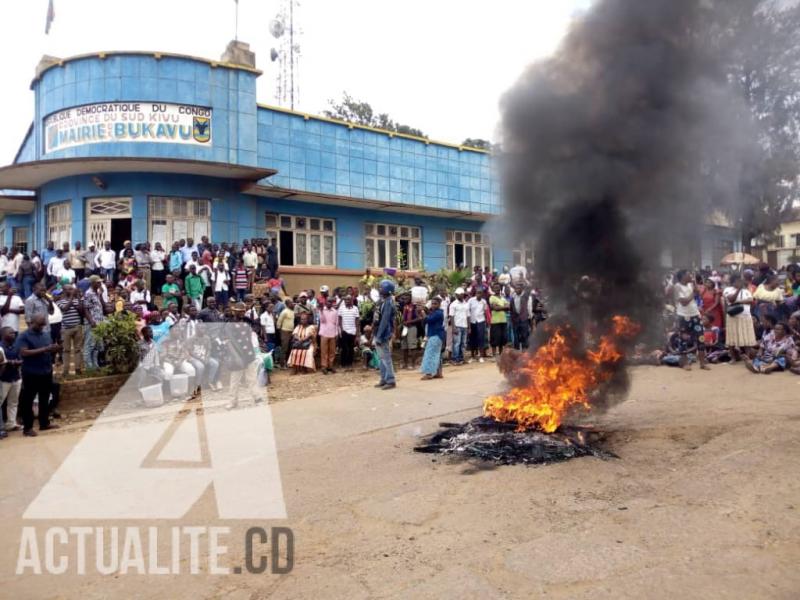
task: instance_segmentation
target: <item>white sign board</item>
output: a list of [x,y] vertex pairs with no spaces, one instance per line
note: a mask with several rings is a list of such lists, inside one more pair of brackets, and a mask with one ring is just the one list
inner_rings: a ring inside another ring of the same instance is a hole
[[153,142],[212,146],[212,108],[198,106],[148,102],[114,102],[84,105],[61,110],[44,118],[45,144],[45,153],[88,144],[126,142]]

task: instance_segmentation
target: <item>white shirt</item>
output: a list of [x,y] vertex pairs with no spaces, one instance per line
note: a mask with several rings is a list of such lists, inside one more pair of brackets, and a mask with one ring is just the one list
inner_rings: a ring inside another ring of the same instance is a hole
[[150,257],[152,262],[151,269],[157,271],[164,270],[164,260],[167,254],[163,251],[153,250],[150,253]]
[[[696,302],[694,298],[694,286],[691,282],[685,285],[676,282],[673,287],[673,292],[675,301],[676,313],[679,316],[685,318],[699,317],[700,313]],[[684,300],[691,297],[691,301],[685,305],[680,302],[681,298]]]
[[58,277],[63,270],[66,258],[64,257],[53,256],[50,260],[47,267],[47,274],[53,276]]
[[469,312],[469,322],[473,324],[478,323],[485,322],[486,318],[486,312],[487,304],[485,299],[478,300],[476,297],[471,297],[467,303],[467,305]]
[[141,301],[150,302],[150,294],[149,290],[145,289],[141,291],[134,289],[130,294],[129,299],[131,304],[135,305]]
[[347,333],[353,335],[357,334],[357,324],[360,314],[359,309],[354,305],[348,308],[342,303],[338,309],[338,314],[342,320],[342,329]]
[[[746,288],[742,288],[738,293],[736,299],[739,302],[753,299],[752,293]],[[725,299],[727,308],[736,304],[734,303],[728,302],[727,298],[737,292],[737,288],[730,286],[724,290],[723,295]],[[742,304],[744,311],[738,315],[733,318],[744,317],[751,318],[751,304]],[[4,297],[0,296],[0,300]]]
[[416,287],[416,285],[411,288],[412,303],[413,302],[416,304],[424,304],[428,299],[429,291],[427,287],[421,285]]
[[112,269],[116,268],[116,253],[111,249],[107,250],[103,249],[104,250],[99,251],[95,259],[96,266],[97,266],[103,269]]
[[48,320],[49,325],[58,324],[62,322],[63,318],[63,314],[55,301],[53,304],[54,309],[53,313],[49,315]]
[[274,318],[269,312],[265,310],[259,317],[261,324],[267,334],[273,334],[276,332],[275,327],[275,323]]
[[449,307],[449,316],[453,318],[453,324],[455,327],[466,328],[468,325],[469,310],[467,302],[456,299],[456,300],[451,303]]
[[230,278],[226,270],[221,272],[214,270],[214,292],[228,291],[229,287],[228,285]]
[[0,270],[5,271],[8,265],[9,261],[7,255],[3,254],[1,255],[0,256]]
[[[9,327],[18,333],[19,330],[19,321],[20,315],[15,313],[10,312],[0,318],[0,326],[5,327]],[[24,303],[18,295],[13,294],[9,306],[9,310],[14,310],[24,308]],[[0,295],[0,306],[4,306],[7,299],[7,295]]]
[[69,278],[69,283],[74,283],[76,279],[76,275],[75,271],[71,268],[63,268],[57,276],[60,281],[65,278]]

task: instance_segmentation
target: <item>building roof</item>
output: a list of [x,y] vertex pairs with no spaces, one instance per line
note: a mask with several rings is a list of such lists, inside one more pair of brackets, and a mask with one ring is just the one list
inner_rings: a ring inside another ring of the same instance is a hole
[[7,188],[18,190],[35,190],[52,180],[78,175],[101,175],[105,173],[143,172],[157,173],[186,174],[232,179],[253,182],[275,175],[277,170],[215,162],[167,158],[113,157],[79,157],[81,158],[51,159],[14,164],[0,169],[0,189]]
[[238,64],[178,53],[143,51],[104,51],[81,54],[64,58],[46,57],[50,64],[43,64],[38,68],[35,76],[31,82],[30,86],[32,90],[34,86],[44,73],[53,68],[60,67],[69,62],[93,58],[98,58],[102,60],[110,56],[124,55],[143,56],[151,56],[158,60],[165,57],[185,59],[209,64],[213,68],[219,67],[244,71],[258,75],[262,75],[262,71],[245,65]]

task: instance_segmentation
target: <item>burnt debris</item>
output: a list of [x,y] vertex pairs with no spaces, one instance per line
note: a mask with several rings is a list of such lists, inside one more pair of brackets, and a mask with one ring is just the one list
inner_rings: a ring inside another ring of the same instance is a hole
[[440,430],[424,438],[420,444],[414,448],[415,452],[446,455],[459,459],[477,459],[501,465],[524,464],[532,465],[560,462],[584,456],[592,456],[605,460],[619,457],[600,446],[603,434],[588,428],[565,426],[550,434],[535,430],[517,431],[516,423],[502,423],[486,417],[479,417],[462,424],[439,422]]

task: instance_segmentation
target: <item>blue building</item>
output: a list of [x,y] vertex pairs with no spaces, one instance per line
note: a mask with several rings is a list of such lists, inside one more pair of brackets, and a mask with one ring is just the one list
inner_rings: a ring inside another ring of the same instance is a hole
[[371,128],[257,103],[255,58],[245,43],[232,42],[220,61],[163,53],[107,52],[62,59],[44,57],[30,86],[35,93],[35,117],[12,165],[0,169],[0,189],[17,190],[0,195],[0,244],[33,250],[43,248],[47,241],[121,245],[124,240],[160,242],[167,246],[177,239],[207,235],[214,241],[240,242],[244,239],[277,238],[283,271],[289,281],[300,279],[309,284],[350,280],[367,267],[435,270],[463,265],[499,266],[522,258],[496,244],[485,224],[501,211],[498,182],[492,174],[491,156],[484,151]]

